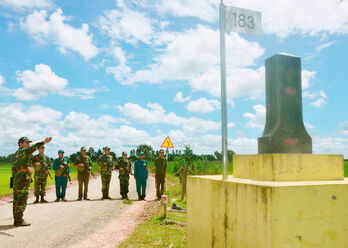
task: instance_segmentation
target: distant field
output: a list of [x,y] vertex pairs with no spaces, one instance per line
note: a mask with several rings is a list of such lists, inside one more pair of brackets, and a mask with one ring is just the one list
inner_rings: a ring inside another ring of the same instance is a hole
[[[199,167],[199,174],[204,175],[215,175],[222,174],[222,163],[218,161],[214,162],[208,162],[205,164],[202,162],[196,163],[195,166],[198,167]],[[169,162],[168,163],[168,169],[167,173],[173,175],[173,171],[175,166],[175,162],[171,161]],[[228,172],[231,176],[233,173],[232,163],[229,163],[228,170]],[[150,162],[149,164],[152,172],[154,171],[154,162]]]
[[[7,195],[12,193],[12,189],[9,188],[10,183],[11,171],[11,164],[0,164],[0,196]],[[72,164],[70,168],[71,170],[71,176],[72,180],[76,179],[77,177],[77,170]],[[47,185],[51,185],[55,183],[54,178],[54,171],[51,171],[53,180],[48,177],[47,184]],[[97,174],[99,169],[99,168],[94,162],[93,166],[93,170],[95,174]],[[31,183],[31,188],[33,188],[35,184]]]

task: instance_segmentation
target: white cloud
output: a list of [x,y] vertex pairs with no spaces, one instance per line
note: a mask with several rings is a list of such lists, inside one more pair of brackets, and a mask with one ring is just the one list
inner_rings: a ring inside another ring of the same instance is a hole
[[2,0],[1,2],[0,0],[0,5],[11,8],[12,9],[16,11],[20,11],[29,10],[35,8],[47,8],[52,6],[52,1],[50,0]]
[[209,100],[206,98],[199,98],[201,99],[191,101],[187,104],[186,109],[191,112],[196,112],[207,113],[212,112],[220,108],[220,102],[217,100]]
[[[200,154],[213,154],[214,151],[221,151],[221,135],[213,135],[209,134],[197,136],[191,136],[181,130],[172,130],[168,133],[176,149],[183,149],[184,144],[189,144],[191,148],[195,153]],[[243,137],[243,138],[232,139],[228,139],[228,148],[234,151],[238,154],[257,154],[257,140]],[[163,140],[159,140],[157,146],[160,146]]]
[[304,123],[305,127],[308,129],[312,129],[315,127],[309,123]]
[[345,158],[348,158],[348,138],[336,137],[324,137],[326,138],[313,137],[313,153],[320,154],[343,154]]
[[326,104],[326,100],[323,98],[319,98],[319,99],[309,104],[312,106],[316,108],[320,108]]
[[319,95],[320,97],[315,101],[309,104],[312,106],[316,108],[320,108],[324,106],[327,102],[327,97],[326,93],[322,90],[320,90]]
[[255,128],[264,128],[266,115],[266,110],[264,106],[262,105],[256,105],[252,107],[254,108],[255,113],[250,113],[248,112],[243,114],[243,118],[244,117],[250,120],[246,123],[246,127]]
[[22,136],[27,136],[35,142],[41,141],[47,136],[53,136],[53,142],[47,145],[47,151],[50,156],[56,156],[58,149],[63,148],[67,155],[78,151],[81,146],[100,148],[106,144],[117,152],[124,150],[129,150],[146,141],[152,143],[158,137],[151,137],[146,131],[138,130],[133,127],[123,124],[119,126],[121,119],[106,115],[102,115],[94,119],[84,113],[70,112],[64,118],[62,113],[53,109],[39,105],[26,106],[22,104],[16,104],[0,104],[0,135],[1,155],[7,155],[14,152],[17,148],[17,141]]
[[342,123],[339,125],[342,130],[343,134],[348,135],[348,121],[347,121],[343,123]]
[[219,123],[213,121],[200,119],[195,117],[187,118],[182,117],[178,116],[173,112],[167,113],[162,106],[156,103],[148,103],[146,109],[137,104],[127,103],[122,106],[118,106],[116,107],[123,115],[127,117],[132,121],[137,123],[146,124],[158,124],[160,123],[170,125],[177,125],[181,126],[183,131],[190,134],[195,134],[218,130],[220,127]]
[[[264,67],[260,67],[259,69],[255,70],[247,68],[237,68],[231,69],[227,71],[227,97],[230,102],[235,98],[245,96],[255,97],[259,95],[264,92],[265,88],[265,71]],[[206,91],[211,95],[218,98],[221,94],[220,69],[218,66],[215,66],[198,76],[192,79],[189,83],[193,90],[198,91]]]
[[[348,12],[348,2],[337,0],[295,0],[291,1],[285,0],[251,0],[247,1],[243,0],[224,0],[225,4],[260,11],[262,12],[263,32],[274,34],[282,38],[295,34],[312,35],[310,36],[318,35],[322,33],[329,34],[343,34],[348,33],[348,17],[346,13]],[[214,23],[218,20],[218,5],[219,1],[213,0],[155,0],[151,1],[147,0],[138,0],[143,6],[148,7],[156,6],[158,12],[167,13],[176,16],[189,16],[196,17],[202,20]]]
[[329,47],[330,47],[336,43],[336,41],[331,41],[327,42],[316,47],[316,52],[320,52],[320,51]]
[[188,96],[184,98],[183,96],[183,92],[179,91],[179,93],[178,91],[174,99],[173,100],[174,102],[178,102],[183,103],[190,100],[191,98],[191,96]]
[[99,92],[104,91],[108,91],[108,89],[104,87],[99,87],[101,88],[83,88],[69,89],[61,90],[63,91],[59,92],[59,95],[70,97],[75,97],[83,100],[92,99],[93,99],[96,93]]
[[228,123],[227,127],[230,128],[232,128],[236,126],[236,124],[232,122]]
[[319,94],[322,98],[326,99],[327,97],[326,93],[322,90],[321,89]]
[[111,38],[117,40],[123,40],[134,45],[139,41],[141,41],[146,44],[150,44],[152,39],[154,35],[153,24],[154,21],[141,12],[135,11],[129,8],[125,5],[123,1],[116,1],[119,9],[109,10],[105,12],[105,16],[100,16],[98,19],[98,25],[100,29],[104,32]]
[[0,87],[4,85],[5,81],[5,79],[1,74],[0,76]]
[[56,94],[64,96],[75,97],[82,99],[89,99],[93,98],[96,92],[108,90],[104,88],[79,88],[67,89],[68,84],[68,80],[60,77],[55,74],[48,65],[43,64],[39,64],[35,66],[35,71],[27,70],[21,72],[17,71],[17,81],[22,83],[22,87],[15,90],[13,96],[20,100],[26,101],[31,100],[35,100],[40,97],[44,97],[50,94]]
[[17,81],[22,83],[23,87],[18,89],[14,93],[15,97],[20,100],[33,100],[41,96],[45,96],[50,93],[60,92],[62,90],[69,84],[67,80],[56,75],[51,69],[48,65],[43,64],[39,64],[35,66],[35,71],[27,70],[21,72],[17,72]]
[[58,9],[48,17],[47,10],[36,11],[22,20],[20,24],[21,28],[28,33],[37,41],[42,44],[49,42],[55,43],[61,53],[66,53],[68,49],[77,52],[86,60],[88,60],[94,57],[98,54],[98,48],[93,43],[92,34],[89,34],[89,28],[87,24],[83,23],[80,28],[73,27],[65,23],[66,19],[61,9]]
[[348,32],[348,17],[346,14],[348,11],[348,1],[316,0],[306,0],[308,1],[296,0],[291,1],[283,0],[266,0],[262,1],[256,0],[247,1],[237,0],[233,0],[233,5],[245,8],[249,8],[258,10],[262,12],[263,30],[267,33],[271,33],[283,38],[293,34],[314,35],[318,35],[321,33],[325,33],[332,34],[336,33],[340,34]]
[[[220,96],[219,87],[220,83],[219,62],[219,43],[215,41],[219,40],[219,34],[218,30],[213,30],[207,27],[199,25],[196,29],[187,30],[183,33],[176,33],[171,36],[166,47],[163,52],[153,59],[156,63],[149,65],[149,69],[139,70],[121,84],[133,84],[137,82],[160,83],[167,80],[188,80],[191,87],[195,90],[204,90],[216,97]],[[229,91],[233,97],[242,94],[252,95],[261,91],[264,87],[264,71],[263,67],[257,70],[250,69],[245,67],[254,65],[256,59],[263,55],[264,49],[260,47],[258,43],[247,41],[235,33],[226,36],[226,43],[230,44],[227,48],[227,61],[229,77],[233,77],[233,84],[229,85]],[[235,91],[234,87],[240,88],[240,90]],[[247,86],[248,81],[253,83]]]
[[316,72],[314,71],[303,70],[302,73],[302,88],[303,90],[309,88],[311,86],[310,81],[314,79],[316,75]]
[[214,0],[162,0],[158,1],[155,1],[155,6],[160,13],[169,13],[175,16],[183,17],[188,16],[198,17],[199,18],[206,21],[213,22],[216,20],[218,11],[218,2]]
[[106,72],[109,73],[114,74],[114,79],[117,81],[122,81],[126,79],[131,73],[131,69],[127,64],[127,59],[125,51],[121,48],[119,47],[115,47],[111,49],[111,54],[118,63],[118,65],[113,67],[111,66],[106,68]]

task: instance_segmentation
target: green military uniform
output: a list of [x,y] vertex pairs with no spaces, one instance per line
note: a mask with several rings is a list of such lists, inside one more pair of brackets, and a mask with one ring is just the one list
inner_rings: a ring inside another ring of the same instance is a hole
[[164,157],[162,158],[158,157],[155,161],[155,165],[156,173],[155,177],[156,183],[156,194],[158,199],[160,199],[163,194],[165,190],[165,181],[167,166],[167,161]]
[[[39,149],[40,146],[44,145],[44,142],[40,142],[33,145],[28,148],[20,148],[16,151],[15,156],[12,167],[13,185],[13,211],[14,223],[15,225],[23,223],[23,214],[26,208],[29,190],[29,188],[31,181],[28,170],[28,167],[31,167],[32,159],[32,153]],[[19,140],[19,143],[26,141],[29,141],[29,138],[24,137]]]
[[[129,191],[129,182],[131,170],[131,164],[128,160],[124,161],[122,158],[118,163],[117,168],[119,171],[120,192],[122,199],[126,199],[128,198],[127,195]],[[123,168],[123,170],[120,169]]]
[[[45,187],[46,189],[47,178],[48,176],[47,171],[41,164],[37,164],[37,159],[33,159],[33,166],[35,170],[34,181],[34,186],[35,190],[34,193],[37,199],[34,203],[39,201],[38,200],[39,196],[41,196],[41,202],[45,202],[44,197],[46,194]],[[48,156],[44,155],[42,156],[39,154],[33,158],[37,157],[39,161],[40,161],[45,165],[48,170],[51,170],[51,162]]]
[[[90,175],[88,171],[85,167],[77,167],[78,173],[78,182],[79,186],[78,193],[78,199],[81,200],[82,198],[82,190],[84,186],[84,190],[83,195],[84,199],[88,199],[87,196],[88,191],[89,177]],[[92,166],[92,162],[91,158],[87,155],[85,157],[81,156],[78,156],[74,162],[74,166],[75,165],[82,163],[90,167]]]
[[111,199],[109,196],[109,190],[112,172],[113,163],[113,159],[111,155],[106,156],[106,154],[99,156],[98,160],[98,164],[100,167],[100,171],[102,183],[102,192],[103,196],[102,199]]

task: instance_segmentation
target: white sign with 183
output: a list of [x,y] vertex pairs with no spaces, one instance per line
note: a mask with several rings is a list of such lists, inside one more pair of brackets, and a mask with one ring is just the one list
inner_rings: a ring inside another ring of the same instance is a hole
[[231,6],[226,6],[225,11],[225,23],[225,27],[226,31],[242,33],[254,35],[261,35],[262,33],[261,20],[261,12],[245,9],[235,7]]

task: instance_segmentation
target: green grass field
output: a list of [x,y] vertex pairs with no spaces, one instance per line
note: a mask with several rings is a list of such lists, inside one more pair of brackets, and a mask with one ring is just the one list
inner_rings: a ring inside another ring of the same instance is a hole
[[[164,225],[164,219],[160,218],[159,212],[152,217],[146,221],[138,225],[136,229],[129,238],[122,243],[119,247],[123,248],[140,247],[186,247],[186,240],[187,228],[186,226],[182,227],[177,225]],[[171,206],[173,199],[177,205],[181,207],[186,208],[186,198],[184,201],[178,200],[181,196],[181,186],[178,178],[173,176],[169,174],[168,177],[170,184],[167,183],[167,189],[165,193],[168,197],[168,206]],[[167,219],[177,221],[184,223],[188,222],[186,213],[167,212]]]
[[[10,182],[11,172],[11,168],[12,168],[11,164],[0,164],[0,196],[2,196],[7,195],[12,193],[12,189],[9,188]],[[71,176],[72,180],[76,179],[77,177],[77,170],[72,164],[70,168],[71,172]],[[56,182],[54,182],[54,171],[51,171],[52,177],[53,179],[51,179],[48,176],[47,185],[52,185]],[[95,162],[93,165],[93,170],[95,174],[97,174],[99,169],[99,168]],[[35,184],[31,183],[31,188],[33,188]]]

